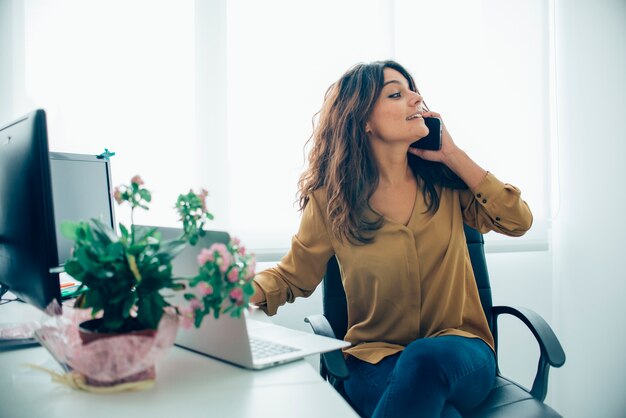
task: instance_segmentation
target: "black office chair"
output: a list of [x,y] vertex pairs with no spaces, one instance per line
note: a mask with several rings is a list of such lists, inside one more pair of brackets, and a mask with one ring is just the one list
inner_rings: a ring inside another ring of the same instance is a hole
[[[494,386],[484,402],[475,409],[462,415],[467,418],[506,418],[561,417],[558,413],[543,402],[547,394],[549,366],[560,367],[565,363],[565,354],[554,332],[541,316],[529,309],[504,306],[493,306],[489,279],[484,251],[484,242],[482,234],[465,225],[465,236],[483,308],[495,341],[497,351],[498,338],[497,327],[497,317],[502,314],[510,314],[522,320],[534,335],[540,347],[540,356],[536,375],[531,391],[502,376],[498,368]],[[346,299],[336,259],[333,256],[329,262],[323,282],[323,315],[310,316],[305,319],[311,326],[316,334],[343,339],[347,330],[347,310]],[[346,400],[351,403],[343,388],[343,381],[350,377],[342,352],[338,350],[321,355],[320,372]]]

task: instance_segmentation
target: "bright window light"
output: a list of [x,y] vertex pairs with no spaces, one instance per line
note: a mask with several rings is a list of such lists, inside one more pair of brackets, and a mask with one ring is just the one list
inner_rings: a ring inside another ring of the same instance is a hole
[[[550,93],[548,4],[541,0],[437,0],[321,0],[313,2],[239,0],[235,1],[113,0],[29,0],[12,3],[11,32],[13,71],[0,73],[0,85],[13,88],[12,104],[0,96],[0,112],[10,107],[16,117],[40,106],[48,112],[51,150],[95,154],[107,148],[118,153],[112,160],[115,184],[127,181],[133,174],[141,174],[155,195],[151,211],[139,216],[139,223],[176,226],[178,221],[172,208],[176,195],[190,187],[210,190],[209,205],[217,217],[211,227],[228,231],[261,253],[284,254],[298,226],[300,215],[295,205],[298,179],[305,166],[305,145],[312,132],[312,118],[321,106],[325,91],[346,69],[359,62],[394,58],[411,71],[430,108],[441,113],[455,141],[477,162],[503,180],[519,186],[535,214],[535,237],[546,242],[546,223],[550,209]],[[126,212],[119,210],[118,219],[127,222]]]

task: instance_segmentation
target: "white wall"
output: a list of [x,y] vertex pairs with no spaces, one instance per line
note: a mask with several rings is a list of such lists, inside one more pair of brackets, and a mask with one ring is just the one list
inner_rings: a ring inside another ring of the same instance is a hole
[[566,417],[624,417],[626,413],[626,302],[626,275],[624,271],[626,240],[625,203],[626,117],[626,2],[622,0],[569,0],[556,2],[556,36],[560,141],[559,146],[561,201],[559,213],[554,224],[554,255],[556,327],[567,354],[567,363],[553,381],[554,405]]
[[[4,1],[0,1],[0,63],[10,63],[12,59],[13,43],[11,18],[12,14],[12,2]],[[12,66],[8,65],[0,65],[0,91],[4,95],[12,95],[12,90],[10,81],[12,78]],[[0,123],[4,123],[10,119],[9,115],[11,114],[10,103],[8,100],[0,100]]]
[[[553,325],[552,310],[552,253],[548,251],[533,251],[529,252],[499,253],[487,253],[486,257],[491,281],[493,302],[494,306],[500,305],[525,307],[533,310],[543,317],[549,324]],[[498,320],[498,360],[501,373],[508,378],[512,379],[527,388],[531,388],[537,369],[539,354],[539,347],[534,337],[528,328],[518,319],[509,315],[503,315]],[[546,400],[548,404],[553,405],[550,391]],[[551,378],[561,371],[551,370]]]
[[15,108],[22,104],[24,95],[24,45],[25,41],[23,31],[20,31],[22,25],[14,21],[24,17],[24,4],[15,0],[0,0],[0,120],[0,124],[4,124],[16,119],[19,115],[15,115]]

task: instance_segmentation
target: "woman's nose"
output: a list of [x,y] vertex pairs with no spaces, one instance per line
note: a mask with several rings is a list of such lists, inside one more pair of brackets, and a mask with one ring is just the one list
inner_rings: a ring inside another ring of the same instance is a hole
[[421,95],[419,93],[415,92],[413,95],[412,101],[412,105],[413,105],[420,108],[422,107],[423,99]]

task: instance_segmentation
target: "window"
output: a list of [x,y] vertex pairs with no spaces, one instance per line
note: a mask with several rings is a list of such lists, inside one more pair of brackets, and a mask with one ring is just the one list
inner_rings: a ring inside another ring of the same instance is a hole
[[[520,186],[535,215],[535,235],[527,239],[547,243],[545,236],[549,207],[549,137],[550,131],[548,6],[544,1],[448,0],[436,2],[401,0],[358,0],[302,2],[283,0],[147,1],[12,0],[2,5],[0,22],[11,22],[10,35],[0,45],[11,51],[12,71],[0,73],[0,86],[12,86],[12,99],[0,98],[0,116],[7,121],[40,106],[48,111],[51,149],[58,151],[99,154],[105,147],[117,153],[112,161],[114,182],[121,183],[140,173],[155,194],[150,212],[138,215],[138,223],[178,225],[172,206],[178,193],[190,187],[210,189],[209,206],[217,217],[211,228],[228,230],[258,252],[274,259],[286,250],[300,222],[296,202],[297,181],[305,163],[305,144],[312,132],[312,116],[319,110],[326,88],[356,62],[395,58],[412,72],[430,108],[441,113],[455,141],[480,164],[504,180]],[[126,210],[118,210],[118,219],[127,222]]]
[[441,113],[455,142],[483,167],[492,172],[503,181],[513,184],[522,190],[522,197],[529,203],[535,219],[533,227],[523,239],[512,239],[493,233],[485,236],[487,250],[504,251],[522,248],[547,249],[547,223],[550,207],[550,153],[549,27],[548,22],[549,1],[448,0],[436,2],[403,0],[395,0],[395,54],[399,62],[410,68],[429,107]]

